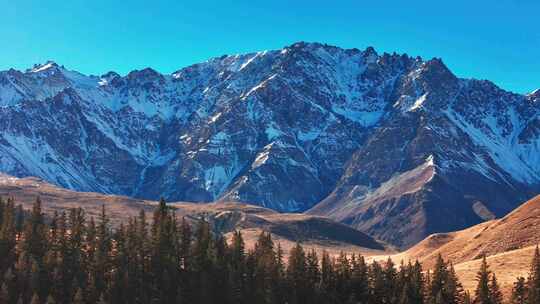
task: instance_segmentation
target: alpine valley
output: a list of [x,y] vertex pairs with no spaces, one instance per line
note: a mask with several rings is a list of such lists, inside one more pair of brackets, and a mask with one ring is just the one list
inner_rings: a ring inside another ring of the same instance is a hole
[[[0,73],[0,171],[15,177],[34,177],[71,190],[128,196],[143,200],[157,200],[162,196],[169,201],[247,203],[264,207],[269,217],[277,217],[268,208],[281,212],[305,212],[307,218],[324,216],[357,229],[377,239],[400,248],[409,248],[432,233],[456,231],[505,215],[540,191],[540,90],[524,95],[508,92],[485,80],[457,78],[440,59],[425,60],[400,54],[379,54],[373,49],[344,49],[323,44],[299,42],[279,50],[214,58],[165,75],[149,68],[133,71],[124,77],[112,71],[100,76],[85,75],[52,62],[38,65],[23,72],[12,69]],[[335,229],[348,230],[344,224]]]

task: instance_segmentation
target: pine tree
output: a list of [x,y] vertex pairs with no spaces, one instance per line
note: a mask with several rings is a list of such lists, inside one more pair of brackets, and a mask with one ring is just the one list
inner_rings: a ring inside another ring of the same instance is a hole
[[38,264],[42,265],[44,256],[45,256],[47,246],[46,239],[46,227],[45,225],[41,207],[41,200],[38,196],[33,206],[31,214],[25,224],[23,235],[22,250],[25,251],[29,260],[35,259]]
[[336,290],[336,277],[334,263],[327,251],[323,251],[321,262],[321,280],[320,284],[321,302],[324,303],[336,303],[337,299]]
[[31,299],[30,304],[40,304],[40,300],[38,294],[36,293],[34,293]]
[[311,249],[308,253],[306,257],[306,272],[305,274],[308,291],[308,294],[305,300],[308,303],[316,303],[319,298],[319,290],[318,290],[320,279],[321,281],[321,275],[319,267],[319,259],[317,254],[315,250]]
[[369,296],[369,287],[368,268],[366,264],[363,256],[359,256],[357,259],[355,255],[353,255],[351,261],[352,266],[351,279],[351,290],[354,295],[355,302],[363,303],[367,303]]
[[490,287],[490,295],[491,303],[494,304],[502,304],[503,300],[503,296],[498,283],[495,273],[493,273],[491,277],[490,284],[489,289]]
[[0,255],[3,259],[0,259],[0,273],[2,274],[15,262],[16,258],[15,245],[16,247],[16,235],[17,233],[15,219],[15,209],[13,200],[10,199],[5,203],[2,202],[2,215],[0,227]]
[[198,225],[195,235],[192,252],[193,260],[193,268],[196,274],[194,282],[196,283],[193,291],[199,302],[203,304],[212,302],[212,295],[207,292],[207,288],[213,288],[213,282],[212,278],[213,266],[212,254],[211,250],[212,246],[212,238],[209,224],[205,219],[201,219]]
[[386,262],[384,268],[383,272],[384,288],[384,295],[383,299],[382,299],[384,303],[396,303],[400,295],[400,294],[396,285],[397,281],[397,271],[394,263],[389,256]]
[[446,300],[448,304],[457,304],[462,303],[464,290],[460,282],[459,281],[454,268],[452,264],[450,264],[446,281],[444,285],[444,289],[446,294]]
[[351,278],[351,267],[350,262],[346,254],[342,251],[339,255],[336,261],[335,267],[336,279],[336,290],[338,298],[337,299],[339,302],[344,303],[348,301],[352,296],[350,284]]
[[[96,227],[95,238],[90,246],[93,248],[93,258],[90,262],[90,271],[89,278],[93,281],[90,283],[92,286],[92,297],[88,300],[93,301],[98,300],[94,297],[106,291],[107,274],[110,267],[110,258],[109,254],[111,250],[112,242],[109,219],[106,213],[105,206],[102,205],[99,221]],[[72,247],[76,250],[77,247],[80,242],[77,238],[73,243]],[[78,262],[74,261],[75,265]]]
[[273,292],[275,295],[272,303],[282,303],[286,301],[286,297],[287,283],[285,280],[285,275],[286,269],[284,259],[284,252],[282,248],[280,243],[278,243],[275,250],[275,260],[271,277],[274,285]]
[[[445,286],[448,279],[448,266],[440,254],[438,254],[437,259],[430,278],[430,289],[428,292],[428,302],[433,303],[441,303],[437,301],[442,301],[446,302],[446,297],[447,299],[446,293]],[[441,300],[437,300],[438,297]]]
[[0,303],[10,303],[10,296],[8,286],[4,281],[0,287]]
[[398,303],[419,303],[419,304],[423,303],[424,284],[423,279],[422,270],[420,265],[417,261],[414,265],[409,262],[406,266],[402,264],[400,268],[397,285],[399,286],[399,290],[401,290],[399,299]]
[[370,285],[370,291],[371,289],[369,303],[377,304],[381,303],[385,299],[387,299],[387,295],[385,293],[388,288],[387,288],[385,280],[383,268],[381,266],[378,262],[374,261],[371,265],[369,269]]
[[79,288],[78,288],[73,298],[72,304],[85,304],[83,293],[81,289]]
[[301,245],[298,242],[291,250],[289,256],[289,262],[287,267],[286,274],[287,279],[290,293],[288,302],[293,304],[300,303],[308,296],[308,283],[305,276],[307,271],[307,265],[305,253]]
[[474,302],[476,304],[493,304],[492,301],[490,289],[490,280],[491,272],[489,269],[485,255],[482,259],[481,265],[476,277],[477,283],[477,287],[475,291],[475,295]]
[[511,304],[525,304],[527,303],[526,298],[527,292],[526,279],[522,277],[518,277],[516,281],[513,286],[512,291],[511,300]]
[[5,207],[5,203],[3,197],[0,196],[0,227],[1,227],[3,219],[3,215]]
[[229,303],[242,303],[244,288],[245,259],[245,245],[240,231],[234,231],[232,238],[230,252],[230,271],[228,299]]
[[[5,303],[14,303],[15,301],[18,297],[19,289],[17,285],[17,277],[14,273],[12,269],[13,268],[8,268],[4,274],[2,280],[3,278],[3,282],[1,286],[0,292],[3,299],[7,299]],[[0,303],[2,303],[1,300]]]
[[535,249],[534,255],[531,264],[529,276],[527,284],[527,298],[528,304],[540,303],[540,251],[538,245]]
[[107,304],[107,300],[106,302],[105,298],[103,294],[101,294],[96,304]]
[[423,273],[422,266],[417,259],[411,269],[409,280],[411,285],[412,285],[412,289],[410,297],[411,297],[413,303],[422,304],[424,303],[424,299],[425,279]]
[[47,228],[44,222],[44,217],[41,208],[41,199],[38,197],[35,202],[29,217],[25,220],[23,233],[20,246],[21,250],[18,259],[16,269],[18,273],[18,277],[20,292],[23,302],[30,302],[34,293],[40,298],[47,294],[47,285],[42,283],[46,278],[46,273],[42,271],[44,267],[44,259],[48,248],[47,239]]
[[52,296],[50,294],[47,298],[47,299],[45,303],[46,304],[56,304],[56,302]]

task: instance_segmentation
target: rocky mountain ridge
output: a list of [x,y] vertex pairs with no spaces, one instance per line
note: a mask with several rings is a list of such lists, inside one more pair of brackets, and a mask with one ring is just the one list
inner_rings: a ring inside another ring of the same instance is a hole
[[163,195],[166,199],[198,202],[227,201],[249,202],[280,211],[303,211],[336,219],[398,246],[408,247],[431,233],[457,230],[508,212],[540,190],[540,92],[523,95],[506,92],[488,81],[459,79],[439,59],[425,60],[397,54],[378,54],[372,47],[362,51],[319,44],[299,42],[279,50],[220,57],[164,75],[149,68],[121,76],[113,72],[98,76],[86,76],[50,61],[23,72],[12,70],[0,72],[0,171],[17,176],[36,176],[70,189],[127,195],[145,199],[156,199]]

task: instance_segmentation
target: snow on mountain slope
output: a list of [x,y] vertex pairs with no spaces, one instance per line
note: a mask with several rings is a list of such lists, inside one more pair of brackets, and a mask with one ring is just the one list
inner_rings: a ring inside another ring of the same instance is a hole
[[[365,144],[355,151],[334,191],[320,203],[308,212],[314,214],[324,214],[348,223],[381,239],[405,248],[417,242],[430,233],[461,229],[489,218],[490,215],[501,216],[515,208],[520,200],[524,200],[539,192],[540,179],[538,167],[539,119],[540,112],[538,105],[530,96],[523,96],[506,92],[486,81],[457,79],[438,59],[424,64],[401,80],[402,84],[394,94],[397,100],[393,103],[393,111],[369,136]],[[432,159],[436,174],[426,181],[421,174],[415,179],[408,181],[409,185],[424,184],[413,192],[402,186],[389,188],[388,183],[408,172],[414,172],[428,157]],[[381,199],[371,199],[369,193],[384,193]]]
[[[408,242],[434,230],[457,229],[482,220],[472,207],[477,200],[491,213],[501,215],[538,190],[540,178],[540,145],[539,92],[524,96],[506,92],[486,81],[459,79],[452,74],[440,59],[424,60],[396,54],[377,54],[373,48],[348,50],[322,44],[300,42],[279,50],[219,57],[164,75],[150,68],[134,71],[124,76],[111,72],[98,76],[86,76],[50,61],[23,72],[12,70],[0,72],[0,171],[19,176],[36,176],[70,189],[129,195],[150,200],[163,196],[167,199],[204,202],[219,200],[250,202],[281,211],[304,211],[319,203],[311,212],[322,212],[396,243],[399,235],[391,236],[398,222],[390,223],[397,209],[389,208],[384,221],[364,221],[369,206],[367,193],[382,193],[397,177],[420,167],[431,157],[436,174],[432,178],[419,180],[414,191],[400,192],[395,188],[393,200],[429,191],[430,198],[416,199],[415,213],[424,220]],[[444,212],[457,214],[438,225],[426,211],[437,196],[448,193],[456,203]],[[467,186],[464,180],[474,181],[474,186]],[[357,204],[351,210],[341,207]]]

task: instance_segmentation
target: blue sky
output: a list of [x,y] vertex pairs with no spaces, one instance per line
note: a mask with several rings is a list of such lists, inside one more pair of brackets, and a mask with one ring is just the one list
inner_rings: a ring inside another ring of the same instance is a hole
[[2,43],[0,49],[0,70],[10,68],[25,69],[36,63],[51,59],[70,68],[89,74],[100,74],[112,70],[124,74],[132,70],[149,66],[164,73],[170,73],[182,67],[216,56],[270,49],[277,49],[297,41],[317,41],[348,48],[373,46],[379,52],[397,52],[426,58],[439,57],[460,77],[490,79],[503,88],[522,93],[529,92],[540,87],[540,0],[460,1],[372,1],[293,1],[196,1],[128,1],[100,0],[84,1],[0,0],[0,35]]

